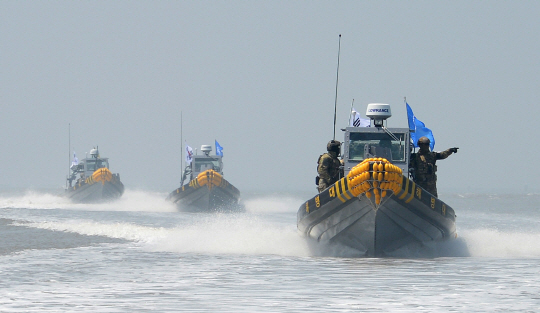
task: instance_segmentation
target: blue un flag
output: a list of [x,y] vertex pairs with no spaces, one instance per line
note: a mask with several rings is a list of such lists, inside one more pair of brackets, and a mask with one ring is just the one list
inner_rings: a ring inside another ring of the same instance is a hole
[[223,157],[223,147],[219,145],[219,144],[216,139],[215,141],[216,153],[217,156],[219,156]]
[[410,133],[411,138],[413,142],[414,147],[418,148],[417,142],[419,138],[423,137],[423,136],[427,137],[430,141],[430,148],[433,152],[435,141],[432,131],[429,128],[425,127],[425,124],[414,116],[413,112],[410,106],[406,103],[407,110],[408,122]]

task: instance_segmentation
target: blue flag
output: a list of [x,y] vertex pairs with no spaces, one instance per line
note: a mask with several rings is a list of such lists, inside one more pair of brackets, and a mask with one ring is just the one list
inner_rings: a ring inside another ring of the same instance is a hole
[[221,147],[217,141],[218,140],[215,140],[216,154],[218,156],[224,157],[223,156],[223,147]]
[[414,116],[413,112],[410,106],[406,103],[407,110],[408,122],[410,133],[411,138],[413,142],[414,147],[418,148],[417,142],[419,138],[423,137],[423,136],[427,137],[430,141],[430,147],[433,151],[435,144],[435,140],[432,132],[429,128],[425,127],[425,124]]

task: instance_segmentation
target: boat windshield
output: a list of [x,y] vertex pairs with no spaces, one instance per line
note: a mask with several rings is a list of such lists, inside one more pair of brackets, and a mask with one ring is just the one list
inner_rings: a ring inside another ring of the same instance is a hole
[[86,171],[90,171],[93,172],[97,169],[102,168],[109,168],[108,161],[106,160],[97,159],[93,159],[91,160],[86,160]]
[[385,158],[390,161],[405,162],[405,134],[401,133],[393,133],[398,140],[396,140],[386,133],[350,133],[349,150],[349,160],[354,161],[361,161],[368,158],[375,157],[380,157]]
[[196,159],[194,163],[195,167],[194,172],[200,173],[201,172],[211,169],[215,171],[220,172],[220,164],[219,159],[211,160],[213,159],[198,159],[197,161]]

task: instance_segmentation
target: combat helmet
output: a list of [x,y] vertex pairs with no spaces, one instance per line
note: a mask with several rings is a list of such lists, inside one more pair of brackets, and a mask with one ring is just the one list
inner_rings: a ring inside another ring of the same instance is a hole
[[419,138],[417,142],[417,144],[418,146],[423,145],[429,145],[430,143],[430,139],[424,136],[420,138]]
[[340,152],[341,144],[342,143],[336,140],[332,140],[328,142],[327,147],[327,151],[330,152],[334,151],[335,152],[339,154]]

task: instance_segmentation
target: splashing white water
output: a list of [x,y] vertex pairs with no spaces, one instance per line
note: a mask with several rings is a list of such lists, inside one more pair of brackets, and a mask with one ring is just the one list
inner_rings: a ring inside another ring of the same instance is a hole
[[474,229],[462,232],[461,236],[465,241],[471,256],[476,257],[528,258],[535,258],[540,257],[540,233],[530,233],[507,231],[500,231],[492,229]]
[[65,207],[72,206],[72,203],[66,198],[56,195],[48,193],[44,193],[33,191],[28,191],[21,195],[2,195],[0,198],[0,208],[21,208],[40,209],[61,208]]
[[307,256],[309,253],[305,240],[296,233],[296,227],[292,227],[268,223],[249,214],[241,216],[225,216],[208,219],[192,225],[171,229],[166,238],[161,242],[155,242],[154,249],[174,252],[207,253],[248,254],[272,254],[286,256]]
[[24,195],[12,196],[6,196],[0,197],[0,208],[17,208],[40,209],[64,209],[94,211],[137,211],[160,212],[172,212],[176,211],[174,204],[165,200],[166,194],[161,193],[126,189],[124,194],[119,200],[97,204],[83,204],[73,203],[68,199],[61,196],[48,193],[42,193],[34,191],[27,191]]
[[171,228],[143,226],[129,223],[104,223],[85,221],[52,222],[14,223],[18,225],[55,231],[72,232],[90,236],[105,236],[113,238],[130,240],[145,244],[147,248],[153,251],[165,251],[181,253],[253,254],[270,254],[286,256],[306,256],[310,254],[305,240],[296,231],[296,227],[269,223],[250,214],[231,215],[227,214],[215,214],[201,219],[190,220],[187,225],[177,226]]
[[[25,226],[90,235],[98,235],[138,242],[143,244],[152,250],[186,253],[273,254],[291,256],[302,256],[313,255],[304,239],[296,231],[296,212],[304,200],[289,196],[267,196],[245,200],[246,214],[211,214],[207,215],[178,213],[172,215],[167,227],[153,227],[146,223],[143,216],[132,215],[131,222],[123,222],[120,215],[115,215],[117,223],[109,221],[80,220],[60,221],[55,218],[49,220],[44,213],[25,220]],[[458,240],[453,241],[443,248],[458,252],[447,256],[461,256],[507,258],[540,258],[540,231],[523,231],[519,225],[524,222],[517,219],[515,229],[500,230],[490,226],[479,228],[471,227],[460,230]],[[170,219],[162,214],[177,213],[173,204],[165,201],[166,194],[134,190],[126,190],[124,196],[117,201],[101,204],[74,204],[65,198],[48,193],[30,192],[16,196],[0,196],[0,208],[49,209],[59,209],[89,211],[112,211],[153,212],[160,213],[160,218]],[[470,215],[468,219],[477,219],[485,222],[485,215]],[[153,225],[161,226],[163,221],[157,219]],[[497,224],[501,218],[488,222]],[[133,222],[133,218],[140,218],[141,222]],[[176,223],[174,217],[180,217]],[[13,213],[6,217],[11,218]]]
[[143,242],[147,242],[149,243],[159,238],[165,237],[166,228],[157,227],[150,227],[127,223],[104,223],[79,220],[70,220],[72,221],[58,222],[33,222],[29,223],[19,222],[14,222],[13,225],[18,226],[32,227],[42,229],[56,231],[76,233],[89,236],[104,236],[112,238]]

